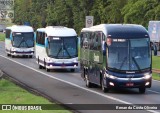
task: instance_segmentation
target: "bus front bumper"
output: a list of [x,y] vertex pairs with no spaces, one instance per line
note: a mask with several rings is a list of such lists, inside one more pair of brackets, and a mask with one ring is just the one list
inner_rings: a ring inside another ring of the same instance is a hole
[[79,68],[79,63],[78,62],[74,63],[75,62],[71,63],[48,63],[47,66],[48,69],[75,69]]
[[16,56],[21,56],[28,55],[32,55],[33,56],[34,55],[34,51],[20,51],[22,52],[18,51],[11,51],[11,55]]
[[109,88],[116,88],[120,87],[125,88],[140,88],[141,87],[150,88],[152,83],[152,77],[148,79],[140,78],[122,78],[116,79],[106,78],[104,84],[105,82],[105,85]]

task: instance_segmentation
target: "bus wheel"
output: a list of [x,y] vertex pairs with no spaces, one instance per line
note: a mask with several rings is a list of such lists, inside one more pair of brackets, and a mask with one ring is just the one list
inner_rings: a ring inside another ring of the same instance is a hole
[[43,68],[39,63],[39,69],[42,69]]
[[74,72],[75,70],[76,69],[71,69],[71,72]]
[[144,94],[146,90],[146,88],[139,88],[139,93]]
[[13,58],[16,56],[12,55],[10,56]]
[[49,70],[46,66],[46,71],[49,72],[50,72],[50,68]]
[[29,55],[29,58],[32,58],[32,55]]
[[85,74],[85,78],[86,86],[89,88],[93,87],[92,86],[92,82],[91,84],[88,77],[89,76]]
[[109,89],[104,86],[104,80],[102,78],[101,83],[101,87],[103,92],[105,93],[109,91]]

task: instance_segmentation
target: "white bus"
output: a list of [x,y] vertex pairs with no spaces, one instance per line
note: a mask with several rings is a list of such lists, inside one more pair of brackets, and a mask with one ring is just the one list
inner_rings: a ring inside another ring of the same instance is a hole
[[45,68],[48,73],[51,69],[71,69],[72,72],[74,72],[77,67],[78,69],[78,52],[77,35],[74,29],[69,28],[65,27],[57,26],[49,26],[45,28],[41,28],[37,29],[36,36],[36,43],[35,50],[37,62],[39,66],[39,69]]
[[13,57],[18,56],[29,56],[31,59],[34,54],[34,32],[33,28],[29,26],[15,25],[11,27],[7,27],[6,30],[5,45],[5,49],[8,57],[9,56]]

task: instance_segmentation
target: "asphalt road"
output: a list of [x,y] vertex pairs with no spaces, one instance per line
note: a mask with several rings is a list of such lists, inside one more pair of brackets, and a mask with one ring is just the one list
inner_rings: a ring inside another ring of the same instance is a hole
[[[112,90],[108,93],[103,93],[100,88],[92,88],[90,89],[86,88],[85,83],[80,76],[80,74],[78,70],[76,72],[72,73],[66,70],[62,70],[50,72],[49,73],[44,70],[39,70],[37,65],[35,59],[21,58],[14,58],[14,59],[6,56],[4,48],[4,43],[0,41],[0,69],[7,74],[29,86],[40,91],[41,92],[46,94],[55,100],[56,100],[62,103],[79,104],[148,104],[153,105],[151,104],[156,104],[160,106],[160,82],[156,81],[153,80],[152,87],[153,88],[147,89],[147,90],[145,94],[139,94],[138,89],[126,89]],[[125,113],[123,112],[131,113],[144,113],[149,112],[156,113],[160,113],[160,109],[159,111],[155,110],[126,110],[128,111],[120,110],[77,110],[83,113]]]

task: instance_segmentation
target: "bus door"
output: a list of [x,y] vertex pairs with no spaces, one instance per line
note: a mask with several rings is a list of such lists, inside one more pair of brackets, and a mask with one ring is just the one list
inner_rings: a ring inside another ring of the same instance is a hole
[[89,65],[90,72],[89,70],[90,74],[90,78],[91,82],[92,82],[96,84],[100,84],[100,69],[103,62],[103,58],[102,45],[102,33],[100,32],[96,32],[92,33],[91,43],[92,42],[90,45],[90,56],[89,54],[90,60],[90,67]]

